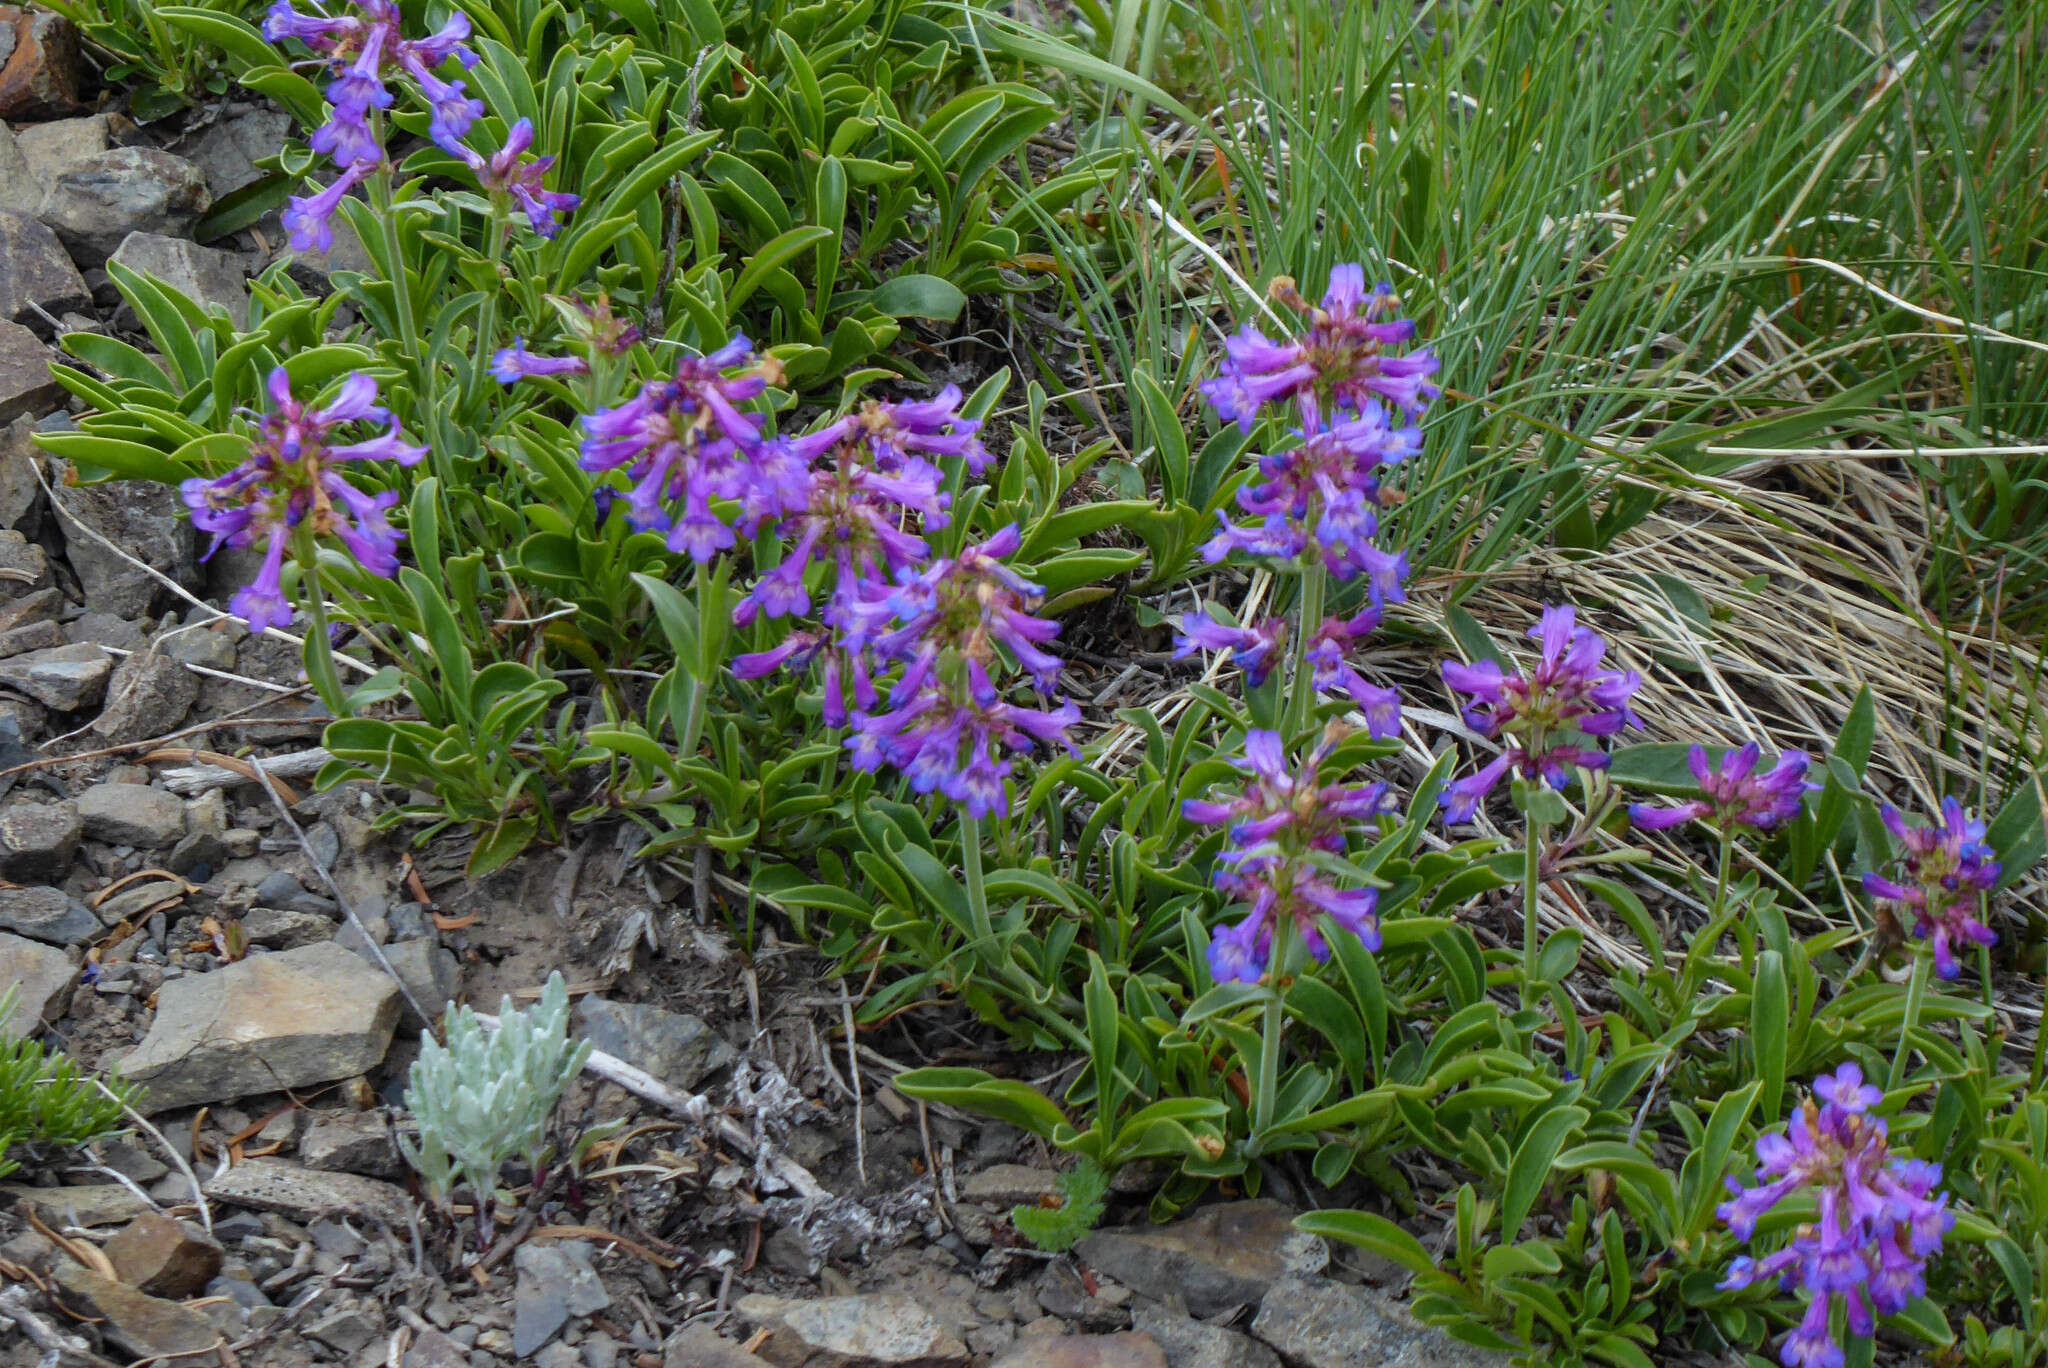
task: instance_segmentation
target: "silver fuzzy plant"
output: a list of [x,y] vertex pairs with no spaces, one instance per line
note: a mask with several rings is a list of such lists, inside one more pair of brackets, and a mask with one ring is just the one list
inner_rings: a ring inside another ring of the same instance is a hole
[[501,1167],[509,1158],[522,1157],[538,1177],[545,1154],[547,1123],[569,1081],[582,1069],[592,1047],[588,1041],[568,1041],[569,997],[560,972],[551,975],[533,1009],[515,1010],[509,997],[502,998],[496,1032],[486,1029],[469,1006],[452,1007],[445,1019],[445,1045],[426,1037],[410,1072],[405,1104],[420,1123],[417,1144],[399,1136],[400,1148],[445,1210],[457,1185],[466,1181],[475,1196],[479,1230],[487,1236]]

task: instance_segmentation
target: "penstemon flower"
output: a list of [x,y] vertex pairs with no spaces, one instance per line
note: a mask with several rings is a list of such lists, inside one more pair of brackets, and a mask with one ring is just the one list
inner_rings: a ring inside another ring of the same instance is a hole
[[1019,548],[1022,534],[1014,524],[954,557],[937,560],[921,573],[900,572],[896,591],[859,604],[850,628],[880,662],[900,662],[904,670],[891,689],[886,710],[863,709],[851,716],[852,734],[844,741],[855,769],[872,771],[885,763],[903,772],[918,793],[940,792],[962,804],[970,817],[1008,813],[1009,753],[1068,742],[1065,733],[1081,719],[1077,708],[1066,700],[1046,709],[1006,702],[996,682],[1003,650],[1016,659],[1045,696],[1055,688],[1062,663],[1042,648],[1059,634],[1057,623],[1034,616],[1042,591],[1001,563]]
[[1320,307],[1310,305],[1298,292],[1292,278],[1277,277],[1268,294],[1307,318],[1302,335],[1285,343],[1271,340],[1249,323],[1226,343],[1228,359],[1220,377],[1204,384],[1202,393],[1227,421],[1235,421],[1249,434],[1265,404],[1291,401],[1300,409],[1303,429],[1314,432],[1342,411],[1359,414],[1383,401],[1410,415],[1417,414],[1438,391],[1428,380],[1439,364],[1428,348],[1397,356],[1386,349],[1408,343],[1415,331],[1411,321],[1390,317],[1400,304],[1387,284],[1366,292],[1363,268],[1356,264],[1340,264],[1332,270]]
[[1760,747],[1754,741],[1724,754],[1717,772],[1710,767],[1705,749],[1696,745],[1689,751],[1688,764],[1703,796],[1671,809],[1633,803],[1628,809],[1632,823],[1644,829],[1661,830],[1695,820],[1706,820],[1724,832],[1738,825],[1765,831],[1798,816],[1806,793],[1818,791],[1822,786],[1805,779],[1811,760],[1804,751],[1784,751],[1772,769],[1761,776],[1754,773],[1760,758]]
[[1508,738],[1501,755],[1471,776],[1448,785],[1438,799],[1448,822],[1469,822],[1479,803],[1511,771],[1562,789],[1574,767],[1605,768],[1609,757],[1581,741],[1613,736],[1626,727],[1641,726],[1629,705],[1641,682],[1638,673],[1601,670],[1605,644],[1592,629],[1577,626],[1571,606],[1548,607],[1529,635],[1540,642],[1540,660],[1531,674],[1510,673],[1489,659],[1469,665],[1447,660],[1440,669],[1448,687],[1475,700],[1462,711],[1466,722],[1483,736]]
[[[738,334],[708,356],[680,360],[673,379],[648,382],[634,399],[583,418],[582,467],[598,473],[622,468],[633,483],[625,501],[634,527],[668,531],[668,548],[702,563],[735,544],[734,532],[712,509],[712,500],[761,501],[760,468],[767,443],[757,419],[738,408],[781,379],[781,367],[772,357],[756,358],[745,335]],[[680,502],[680,518],[670,511]]]
[[[1304,652],[1315,690],[1348,698],[1362,711],[1373,739],[1386,739],[1399,733],[1400,707],[1398,691],[1370,684],[1349,661],[1349,648],[1378,627],[1382,615],[1371,605],[1349,619],[1334,616],[1325,619],[1311,636]],[[1283,656],[1293,628],[1286,618],[1270,617],[1255,626],[1229,626],[1197,611],[1184,614],[1173,655],[1184,660],[1199,650],[1227,651],[1252,688],[1261,687]]]
[[1209,953],[1212,976],[1219,981],[1258,982],[1271,966],[1276,929],[1284,920],[1297,931],[1310,954],[1320,962],[1332,953],[1314,920],[1321,912],[1372,951],[1380,948],[1376,888],[1341,889],[1314,857],[1344,852],[1350,827],[1391,810],[1386,785],[1346,786],[1322,784],[1318,770],[1343,730],[1332,726],[1321,744],[1292,768],[1278,733],[1254,729],[1245,735],[1243,757],[1235,763],[1249,776],[1242,794],[1227,801],[1186,799],[1181,810],[1188,821],[1226,828],[1226,841],[1211,878],[1218,890],[1249,907],[1246,917],[1212,937]]
[[471,29],[469,18],[458,10],[439,31],[422,39],[401,38],[402,15],[393,0],[352,0],[337,14],[299,12],[288,0],[275,0],[265,19],[264,34],[273,43],[292,37],[306,44],[335,76],[325,91],[331,107],[329,118],[310,140],[314,150],[330,156],[338,167],[382,161],[384,154],[369,123],[369,111],[386,109],[394,102],[385,80],[400,73],[409,78],[428,104],[432,115],[431,135],[443,148],[459,155],[459,141],[484,111],[482,104],[467,95],[462,80],[444,81],[434,73],[453,56],[468,70],[481,59],[467,44]]
[[554,156],[527,157],[535,133],[530,119],[522,118],[512,125],[500,150],[487,158],[458,143],[455,149],[485,190],[508,197],[526,216],[533,232],[544,239],[554,237],[559,228],[555,215],[569,213],[580,204],[580,197],[571,193],[545,190],[542,178],[555,162]]
[[[219,478],[186,480],[180,489],[196,528],[214,535],[208,557],[223,544],[244,548],[262,542],[266,556],[255,580],[235,593],[230,607],[256,631],[290,622],[292,611],[281,584],[282,559],[295,532],[303,527],[314,536],[336,536],[368,571],[386,578],[396,573],[398,533],[384,517],[399,499],[393,490],[371,496],[353,487],[335,467],[350,461],[389,459],[410,466],[425,456],[425,448],[405,443],[388,411],[376,404],[377,386],[373,378],[359,373],[348,376],[335,400],[324,407],[307,406],[292,395],[289,374],[281,366],[271,372],[267,385],[274,407],[261,417],[247,460]],[[382,426],[383,432],[355,443],[333,444],[333,430],[354,423]]]
[[1863,888],[1881,904],[1912,915],[1912,934],[1930,942],[1938,975],[1948,980],[1961,974],[1954,948],[1967,942],[1987,946],[1996,943],[1996,934],[1979,920],[1980,896],[1996,886],[2002,869],[1994,849],[1985,842],[1986,826],[1981,820],[1970,817],[1956,798],[1944,798],[1940,823],[1909,827],[1898,810],[1886,803],[1880,812],[1884,823],[1903,848],[1901,883],[1872,872],[1864,875]]
[[981,475],[991,457],[976,436],[982,423],[959,412],[964,398],[958,386],[948,385],[933,399],[921,401],[870,400],[846,419],[850,435],[868,449],[875,467],[886,473],[913,473],[943,481],[944,475],[931,461],[937,457],[960,459],[969,474]]
[[1175,659],[1185,659],[1200,651],[1229,652],[1233,665],[1244,673],[1246,684],[1254,689],[1263,685],[1284,655],[1285,645],[1291,634],[1291,624],[1283,617],[1269,617],[1255,626],[1232,626],[1218,621],[1201,611],[1190,611],[1183,616],[1173,655]]
[[589,363],[580,357],[541,357],[527,349],[524,338],[516,336],[512,346],[500,349],[493,357],[490,369],[494,378],[507,385],[534,378],[589,373]]
[[1780,1344],[1780,1359],[1789,1368],[1842,1368],[1846,1352],[1831,1336],[1830,1314],[1835,1297],[1843,1301],[1851,1334],[1871,1336],[1876,1314],[1897,1314],[1925,1290],[1924,1268],[1956,1221],[1945,1194],[1935,1195],[1942,1175],[1940,1165],[1888,1154],[1886,1123],[1868,1113],[1882,1098],[1881,1090],[1864,1083],[1859,1067],[1847,1062],[1814,1082],[1813,1093],[1792,1116],[1786,1135],[1766,1135],[1757,1142],[1757,1186],[1747,1188],[1728,1178],[1730,1197],[1715,1213],[1739,1239],[1751,1240],[1760,1216],[1795,1194],[1811,1198],[1818,1208],[1815,1221],[1799,1226],[1789,1245],[1763,1258],[1740,1257],[1731,1264],[1722,1288],[1738,1289],[1774,1279],[1785,1289],[1802,1288],[1809,1300],[1803,1320]]

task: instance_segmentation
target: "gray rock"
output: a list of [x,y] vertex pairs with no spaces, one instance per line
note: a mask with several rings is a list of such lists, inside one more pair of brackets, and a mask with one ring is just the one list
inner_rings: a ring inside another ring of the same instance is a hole
[[184,833],[184,803],[172,794],[138,784],[102,783],[84,791],[76,801],[85,836],[114,845],[126,845],[149,851],[172,845]]
[[671,1335],[663,1344],[663,1368],[765,1368],[764,1361],[731,1341],[721,1338],[711,1326],[700,1322],[686,1327]]
[[582,1368],[581,1356],[576,1347],[557,1342],[548,1345],[534,1355],[533,1361],[537,1368]]
[[769,1362],[789,1368],[810,1363],[825,1363],[847,1368],[950,1368],[969,1364],[971,1353],[912,1298],[899,1294],[883,1293],[802,1301],[758,1294],[742,1297],[735,1308],[743,1320],[771,1331],[761,1353]]
[[1150,1336],[1163,1349],[1168,1368],[1280,1368],[1280,1361],[1272,1349],[1239,1332],[1189,1317],[1166,1308],[1147,1304],[1133,1309],[1133,1328]]
[[468,1352],[449,1336],[431,1328],[418,1334],[408,1351],[404,1363],[405,1368],[470,1368]]
[[[413,940],[385,946],[384,955],[409,993],[427,1015],[424,1021],[409,1002],[402,1002],[400,1027],[407,1035],[417,1035],[439,1019],[455,996],[460,982],[460,964],[453,952],[439,947],[430,940]],[[357,949],[366,961],[375,963],[366,949]]]
[[27,1202],[35,1206],[45,1223],[58,1227],[73,1226],[90,1227],[126,1223],[154,1210],[146,1199],[124,1184],[108,1183],[55,1188],[36,1188],[19,1185],[0,1185],[0,1193],[15,1203]]
[[0,876],[19,882],[57,881],[70,871],[84,829],[75,804],[67,800],[53,803],[19,803],[0,812]]
[[202,246],[187,240],[153,233],[135,232],[124,239],[110,260],[169,285],[204,308],[224,310],[240,330],[248,327],[249,298],[241,257]]
[[1170,1368],[1160,1345],[1146,1335],[1126,1332],[1108,1335],[1070,1335],[1051,1338],[1034,1338],[1013,1348],[995,1361],[990,1368]]
[[1318,1238],[1294,1229],[1292,1211],[1275,1201],[1259,1200],[1207,1206],[1171,1226],[1099,1230],[1083,1237],[1075,1249],[1089,1265],[1133,1290],[1162,1301],[1175,1296],[1197,1317],[1209,1317],[1232,1307],[1257,1303],[1278,1278],[1318,1273],[1328,1262],[1328,1247]]
[[323,1317],[306,1327],[306,1337],[343,1355],[353,1355],[380,1335],[381,1324],[361,1308],[347,1308]]
[[529,1358],[549,1342],[573,1316],[588,1316],[612,1304],[592,1265],[590,1244],[576,1240],[522,1244],[514,1255],[517,1275],[514,1304],[513,1349],[518,1358]]
[[157,1014],[145,1039],[118,1066],[119,1073],[150,1088],[144,1106],[152,1112],[346,1078],[364,1073],[382,1061],[396,1025],[399,997],[388,978],[339,947],[327,944],[255,956],[207,974],[168,980],[159,994]]
[[0,122],[0,211],[31,216],[39,209],[44,186],[35,176],[17,138],[4,122]]
[[73,642],[88,642],[117,650],[138,651],[148,647],[148,638],[138,623],[105,612],[88,611],[66,625],[68,639]]
[[91,292],[55,234],[34,217],[0,208],[0,318],[20,323],[40,331],[47,331],[48,325],[36,311],[36,306],[54,317],[91,306]]
[[223,1340],[207,1316],[176,1301],[150,1296],[67,1261],[56,1270],[55,1277],[61,1301],[76,1314],[100,1318],[104,1323],[101,1328],[109,1342],[131,1358],[153,1359],[203,1353]]
[[206,177],[209,189],[217,200],[258,180],[265,174],[256,164],[281,152],[290,130],[290,117],[278,110],[254,110],[220,120],[209,127],[188,155]]
[[11,321],[0,321],[0,423],[11,423],[17,416],[39,414],[61,403],[64,392],[49,372],[50,354],[32,331]]
[[[327,252],[287,250],[282,256],[289,274],[306,289],[325,293],[332,290],[331,276],[340,271],[374,275],[375,267],[355,230],[344,215],[338,213],[331,221],[333,241]],[[275,239],[283,242],[285,236],[280,232]]]
[[734,1050],[700,1018],[644,1004],[624,1003],[587,995],[578,1003],[575,1017],[579,1035],[591,1041],[595,1048],[618,1057],[675,1086],[692,1090],[709,1074],[732,1062]]
[[52,585],[47,556],[40,544],[30,543],[21,531],[0,528],[0,573],[0,598],[11,598],[39,593]]
[[[174,873],[188,875],[201,868],[209,872],[227,862],[228,849],[221,835],[208,829],[191,832],[179,840],[164,863]],[[191,819],[188,811],[188,826]]]
[[1510,1356],[1461,1344],[1438,1330],[1419,1324],[1399,1302],[1374,1292],[1320,1278],[1287,1277],[1276,1281],[1264,1298],[1250,1330],[1277,1351],[1290,1368],[1506,1368]]
[[36,187],[35,202],[22,212],[33,213],[39,210],[43,194],[59,176],[83,160],[103,153],[109,148],[109,125],[106,115],[97,114],[24,125],[15,134],[16,144]]
[[382,1178],[402,1177],[406,1167],[392,1140],[392,1122],[382,1109],[364,1112],[321,1112],[299,1139],[299,1155],[302,1162],[316,1170],[364,1174]]
[[237,651],[236,629],[241,625],[233,619],[218,618],[207,624],[191,624],[165,631],[157,638],[157,649],[176,660],[213,669],[232,671],[236,665]]
[[209,1198],[230,1204],[279,1212],[301,1224],[336,1215],[374,1222],[400,1232],[406,1230],[413,1203],[404,1191],[391,1184],[354,1174],[313,1170],[276,1158],[254,1158],[233,1166],[203,1187]]
[[88,644],[73,644],[26,653],[0,662],[0,686],[16,689],[55,711],[71,712],[99,703],[113,669],[113,659],[101,648]]
[[117,554],[104,543],[110,543],[155,570],[189,586],[197,581],[195,536],[176,487],[147,481],[112,481],[90,486],[66,484],[66,463],[52,461],[51,482],[66,554],[91,609],[134,620],[148,615],[161,589],[153,575]]
[[0,933],[0,996],[12,988],[17,994],[12,1017],[0,1023],[0,1035],[12,1040],[40,1033],[43,1024],[59,1018],[68,1004],[79,971],[62,952],[50,946],[9,934]]
[[147,650],[129,655],[114,670],[108,684],[106,703],[92,729],[109,743],[118,745],[162,735],[179,728],[199,693],[198,677],[177,660]]
[[254,894],[256,905],[264,907],[284,907],[293,899],[305,892],[304,887],[294,875],[287,871],[277,870],[265,876],[257,886]]
[[39,212],[82,265],[97,266],[105,262],[131,232],[175,235],[187,233],[213,202],[202,172],[183,158],[153,148],[119,147],[77,161],[51,182]]
[[48,649],[65,644],[67,639],[63,630],[56,622],[40,621],[0,632],[0,658],[6,658],[36,650]]
[[23,626],[45,621],[54,621],[63,604],[62,592],[53,588],[34,590],[18,598],[10,600],[0,599],[0,630],[17,630]]
[[94,914],[58,887],[40,886],[0,888],[0,929],[54,945],[78,944],[96,937],[104,928]]
[[78,93],[79,69],[78,34],[72,22],[59,14],[35,6],[10,4],[0,8],[0,26],[8,29],[0,56],[7,59],[0,71],[0,118],[15,120],[73,114],[81,108]]
[[259,907],[251,909],[242,916],[241,925],[251,944],[275,950],[284,950],[333,941],[336,928],[331,918],[320,914]]
[[[0,527],[26,532],[31,531],[39,521],[44,499],[39,473],[47,471],[47,462],[41,449],[34,441],[35,421],[25,414],[16,418],[0,435]],[[6,623],[8,627],[20,626],[30,618]],[[57,611],[54,605],[46,617],[54,620]],[[5,261],[0,261],[0,274],[7,269]],[[61,604],[61,595],[55,602]]]

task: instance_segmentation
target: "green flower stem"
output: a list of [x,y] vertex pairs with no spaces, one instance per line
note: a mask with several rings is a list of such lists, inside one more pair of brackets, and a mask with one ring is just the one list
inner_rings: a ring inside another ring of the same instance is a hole
[[1910,1047],[1910,1035],[1917,1027],[1927,989],[1932,957],[1927,951],[1915,955],[1908,988],[1904,1019],[1901,1026],[1900,1039],[1891,1064],[1886,1084],[1886,1092],[1898,1087],[1903,1078]]
[[488,373],[490,358],[496,347],[496,323],[500,292],[498,281],[503,255],[510,235],[504,205],[494,198],[487,234],[488,246],[487,258],[493,283],[481,303],[471,365],[468,374],[462,401],[465,410],[475,402],[482,380]]
[[1540,861],[1547,827],[1531,819],[1526,825],[1523,878],[1524,934],[1521,1005],[1525,1010],[1537,1008],[1542,997],[1537,975],[1539,952]]
[[339,678],[334,662],[322,582],[318,566],[318,550],[310,529],[303,526],[294,534],[294,556],[301,569],[308,602],[309,625],[305,637],[304,659],[309,679],[324,706],[336,719],[347,715],[346,693]]
[[[973,950],[985,968],[1026,1002],[1035,1005],[1045,997],[1045,988],[1013,964],[997,942],[987,900],[984,879],[981,819],[965,815],[960,818],[961,863],[967,898]],[[1077,1048],[1086,1051],[1091,1047],[1086,1032],[1056,1012],[1036,1010],[1035,1017]]]
[[1718,918],[1725,909],[1727,894],[1731,878],[1733,843],[1732,831],[1724,827],[1719,833],[1720,840],[1716,888],[1709,914],[1709,921]]
[[1311,669],[1306,658],[1310,639],[1322,622],[1328,571],[1318,558],[1303,567],[1299,612],[1293,647],[1293,669],[1282,732],[1283,741],[1290,742],[1307,728],[1314,714],[1315,696]]
[[1269,995],[1263,1010],[1260,1068],[1256,1082],[1249,1152],[1255,1155],[1263,1148],[1265,1137],[1273,1124],[1285,1021],[1284,1001],[1280,984],[1287,944],[1287,918],[1282,917],[1275,926],[1272,954],[1269,964]]

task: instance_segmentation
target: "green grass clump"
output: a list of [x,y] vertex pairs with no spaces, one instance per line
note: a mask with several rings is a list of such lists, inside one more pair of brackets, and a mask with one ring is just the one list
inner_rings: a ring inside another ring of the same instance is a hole
[[[32,1037],[9,1040],[0,1039],[0,1178],[12,1174],[22,1166],[10,1155],[19,1145],[79,1146],[121,1130],[124,1110],[131,1104],[136,1091],[128,1085],[101,1083],[83,1074],[68,1057],[51,1054]],[[0,1023],[11,1018],[18,1003],[18,988],[9,988],[0,998]]]

